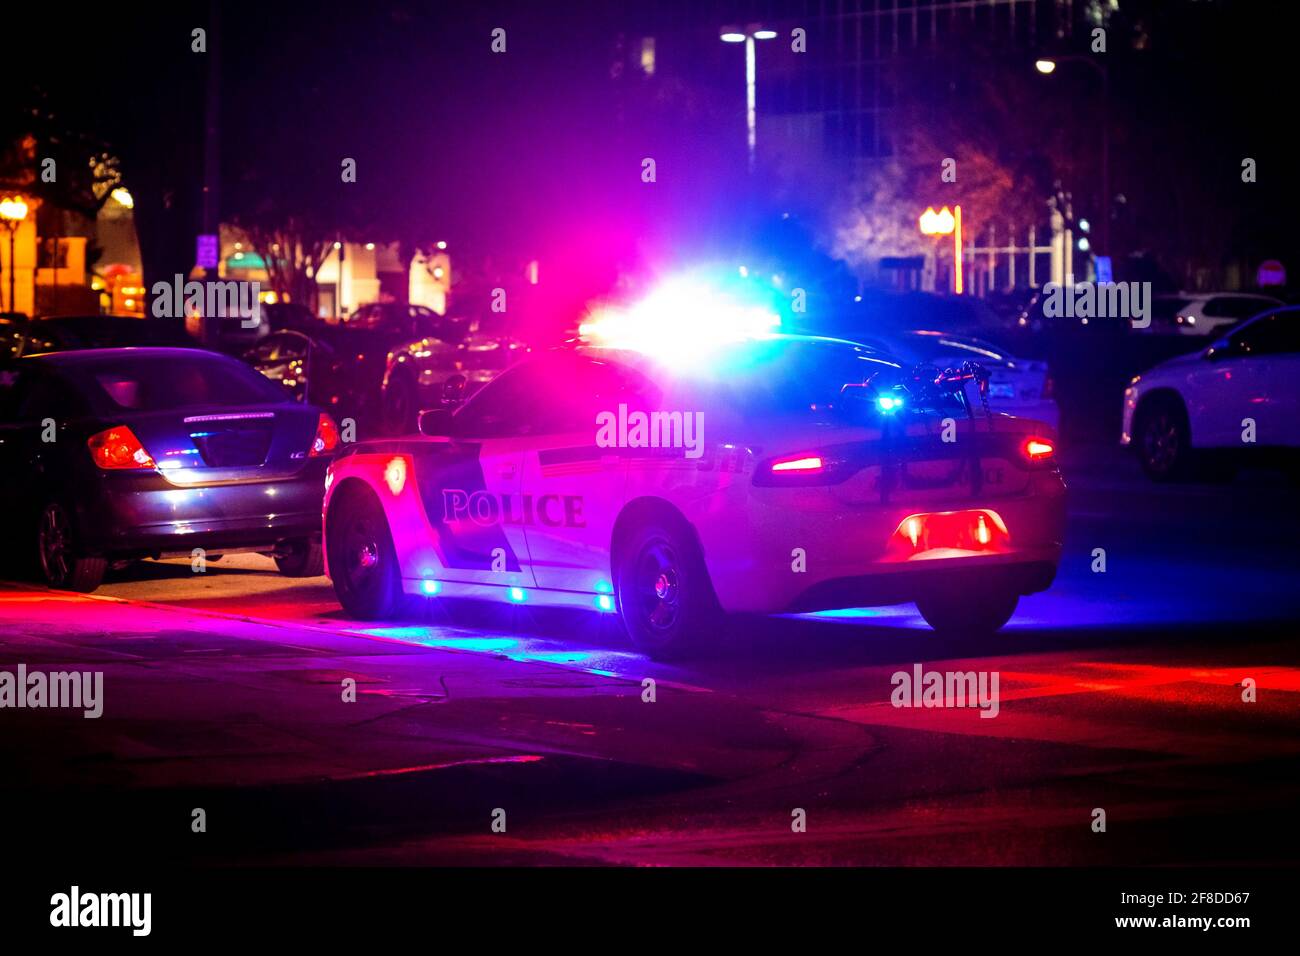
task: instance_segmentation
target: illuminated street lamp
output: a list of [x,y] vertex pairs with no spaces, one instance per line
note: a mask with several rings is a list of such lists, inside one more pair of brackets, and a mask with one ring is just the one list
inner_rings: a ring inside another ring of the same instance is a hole
[[920,216],[919,223],[921,232],[926,235],[948,235],[954,233],[956,220],[953,213],[945,206],[937,214],[931,206]]
[[22,222],[26,219],[29,209],[28,205],[20,196],[10,196],[0,200],[0,219],[9,232],[9,311],[16,312],[15,301],[15,278],[16,274],[15,251],[15,235]]
[[[1101,127],[1101,189],[1102,195],[1099,240],[1100,251],[1106,255],[1111,255],[1110,240],[1111,201],[1110,188],[1110,153],[1109,116],[1103,116]],[[1082,63],[1097,72],[1101,82],[1102,113],[1109,113],[1109,76],[1107,67],[1091,56],[1072,54],[1051,58],[1043,58],[1035,61],[1035,68],[1040,74],[1047,75],[1054,73],[1059,63]]]
[[725,27],[719,38],[727,43],[744,43],[746,56],[746,103],[748,167],[752,173],[755,164],[756,146],[756,57],[755,40],[774,39],[777,35],[775,31],[751,25],[746,31]]
[[931,236],[954,235],[954,292],[959,295],[963,293],[962,232],[961,205],[955,205],[951,211],[945,206],[938,212],[929,206],[919,218],[919,227],[922,234]]

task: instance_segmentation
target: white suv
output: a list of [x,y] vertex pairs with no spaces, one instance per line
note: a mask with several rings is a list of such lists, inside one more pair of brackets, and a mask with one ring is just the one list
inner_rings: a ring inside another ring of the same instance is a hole
[[1246,293],[1223,293],[1219,292],[1197,293],[1184,292],[1176,295],[1158,296],[1156,303],[1157,319],[1167,317],[1160,330],[1183,335],[1200,336],[1215,336],[1224,334],[1229,328],[1266,310],[1283,305],[1282,301],[1270,296]]
[[1204,350],[1172,359],[1134,378],[1126,390],[1121,444],[1134,448],[1146,473],[1155,480],[1169,480],[1187,475],[1196,452],[1211,452],[1237,460],[1248,458],[1293,463],[1300,441],[1300,307],[1285,307],[1266,312],[1240,326]]

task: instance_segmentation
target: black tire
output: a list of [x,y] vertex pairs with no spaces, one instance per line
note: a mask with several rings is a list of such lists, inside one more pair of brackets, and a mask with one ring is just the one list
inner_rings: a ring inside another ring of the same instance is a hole
[[316,536],[285,542],[282,548],[274,557],[278,570],[287,577],[316,577],[324,574],[324,553],[321,541]]
[[716,598],[704,561],[693,534],[683,521],[656,515],[639,521],[619,542],[614,564],[614,586],[619,613],[634,646],[655,659],[669,659],[703,652],[718,638],[725,618]]
[[1190,474],[1192,455],[1190,429],[1185,409],[1180,402],[1171,398],[1157,398],[1139,407],[1132,438],[1142,469],[1152,481],[1165,482],[1183,480]]
[[336,595],[345,611],[351,616],[364,619],[374,619],[394,616],[402,606],[402,592],[397,557],[384,511],[369,488],[338,495],[332,501],[327,519],[326,546],[328,550],[330,574]]
[[86,555],[81,551],[77,533],[70,512],[59,502],[50,502],[45,505],[39,518],[36,539],[38,561],[43,579],[52,588],[88,593],[98,589],[109,563],[104,557]]
[[1012,591],[992,589],[935,595],[916,601],[917,609],[935,632],[945,636],[989,636],[1001,629],[1011,618],[1018,604],[1019,595]]
[[418,393],[415,383],[410,375],[403,373],[393,377],[383,392],[382,413],[385,432],[390,436],[402,435],[414,432],[418,429]]

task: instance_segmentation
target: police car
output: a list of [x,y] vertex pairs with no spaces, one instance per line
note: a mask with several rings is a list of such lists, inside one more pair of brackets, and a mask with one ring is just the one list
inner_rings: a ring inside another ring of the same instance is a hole
[[689,652],[716,635],[725,614],[793,612],[913,602],[939,632],[990,633],[1008,622],[1020,596],[1049,588],[1061,555],[1065,487],[1056,464],[1056,435],[1044,424],[969,407],[965,381],[981,370],[914,368],[861,344],[826,338],[770,334],[682,349],[640,348],[646,342],[581,344],[536,354],[502,374],[461,406],[423,412],[418,437],[354,444],[330,465],[324,511],[327,567],[345,612],[367,620],[391,615],[413,596],[469,597],[532,605],[584,607],[619,615],[635,644],[656,657]]

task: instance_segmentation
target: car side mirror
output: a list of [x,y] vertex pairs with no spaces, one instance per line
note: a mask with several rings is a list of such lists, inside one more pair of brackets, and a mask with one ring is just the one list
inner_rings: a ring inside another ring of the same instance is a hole
[[447,378],[443,385],[441,400],[444,407],[454,407],[464,402],[467,380],[463,374],[453,374]]
[[452,411],[444,407],[421,411],[418,417],[418,429],[421,435],[428,437],[447,437],[451,435],[453,418]]

